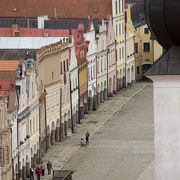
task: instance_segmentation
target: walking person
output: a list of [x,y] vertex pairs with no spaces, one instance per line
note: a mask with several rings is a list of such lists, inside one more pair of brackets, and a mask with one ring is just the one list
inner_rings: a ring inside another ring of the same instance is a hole
[[37,180],[40,180],[40,176],[42,172],[41,168],[40,167],[37,167],[36,171],[35,169],[35,172],[37,176]]
[[88,131],[87,131],[85,135],[86,139],[86,144],[89,145],[89,137],[90,135]]
[[51,173],[52,165],[50,161],[48,161],[47,166],[48,171],[48,175],[52,174]]
[[34,180],[34,169],[32,168],[30,168],[30,180]]
[[45,174],[45,166],[44,162],[41,162],[42,175],[43,177]]

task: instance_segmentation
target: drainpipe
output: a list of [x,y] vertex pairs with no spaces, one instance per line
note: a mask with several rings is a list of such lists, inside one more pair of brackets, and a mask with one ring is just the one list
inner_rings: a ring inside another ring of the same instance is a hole
[[109,94],[108,87],[109,89],[108,82],[109,84],[108,75],[108,71],[109,67],[108,69],[109,65],[108,60],[110,59],[108,57],[109,53],[109,49],[107,49],[107,101],[109,98]]
[[[39,163],[41,163],[41,152],[42,148],[41,141],[42,141],[41,134],[41,117],[42,119],[41,113],[41,109],[39,105]],[[40,103],[42,103],[42,102],[39,98]]]
[[78,68],[78,97],[79,95],[78,102],[78,121],[80,125],[80,90],[79,81],[80,83],[79,78],[79,72],[80,74],[79,69],[79,65]]
[[98,105],[98,98],[97,94],[98,92],[97,79],[98,72],[97,71],[97,54],[95,59],[96,65],[96,109]]
[[[45,95],[44,99],[45,113],[45,123],[46,135],[47,137],[47,120],[46,107],[46,97]],[[46,154],[47,152],[47,141],[46,143]],[[46,93],[46,90],[43,91]]]
[[[62,117],[61,117],[61,111],[62,111],[62,90],[60,86],[60,142],[62,141],[62,132],[61,132],[61,129],[62,129],[61,126],[62,125]],[[60,85],[61,86],[61,85]]]
[[71,119],[72,129],[72,133],[74,133],[73,119],[72,112],[72,100],[71,87],[71,75],[69,71],[69,75],[70,89],[70,99],[71,113]]
[[125,87],[127,87],[127,73],[126,75],[127,69],[126,71],[127,65],[127,63],[126,52],[127,54],[126,49],[126,45],[127,47],[126,40],[126,29],[127,15],[125,10]]

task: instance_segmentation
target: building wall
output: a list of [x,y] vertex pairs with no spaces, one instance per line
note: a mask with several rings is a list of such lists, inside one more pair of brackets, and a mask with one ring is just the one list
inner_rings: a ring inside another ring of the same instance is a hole
[[120,76],[120,79],[122,79],[121,87],[121,89],[123,85],[125,88],[125,1],[123,0],[112,0],[112,6],[113,18],[113,26],[115,35],[116,43],[117,62],[117,74],[121,75]]
[[[148,68],[150,68],[153,64],[158,58],[158,57],[162,55],[162,47],[154,40],[152,38],[150,31],[148,30],[148,33],[145,33],[145,29],[148,29],[148,28],[147,24],[144,24],[144,25],[136,27],[135,32],[135,44],[138,44],[138,50],[137,52],[135,47],[136,68],[136,79],[138,80],[142,79],[144,72],[146,72]],[[149,43],[149,51],[144,51],[144,43]]]
[[0,139],[1,157],[0,161],[1,171],[1,179],[3,180],[7,180],[7,179],[11,180],[12,178],[12,153],[11,155],[12,150],[11,137],[12,139],[10,127],[10,123],[8,122],[7,113],[7,96],[3,96],[3,98],[0,94]]
[[126,26],[126,85],[130,84],[134,82],[135,82],[135,68],[136,70],[135,64],[134,47],[134,28],[131,18],[131,6],[130,4],[126,4],[126,15],[127,19]]

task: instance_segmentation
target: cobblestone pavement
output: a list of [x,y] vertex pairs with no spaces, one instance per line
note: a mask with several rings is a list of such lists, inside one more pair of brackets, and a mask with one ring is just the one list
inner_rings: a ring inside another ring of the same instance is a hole
[[[141,176],[141,175],[149,166],[153,160],[153,124],[152,101],[152,83],[145,83],[139,82],[131,86],[122,90],[107,101],[101,104],[97,111],[90,112],[81,122],[81,124],[76,125],[75,132],[71,137],[66,138],[63,142],[57,143],[53,146],[51,148],[43,159],[44,162],[51,161],[53,165],[53,169],[69,168],[75,171],[73,175],[73,180],[116,180],[134,180]],[[93,135],[90,139],[90,145],[86,148],[80,148],[79,145],[80,138],[84,136],[87,130]],[[52,179],[52,174],[49,176],[45,176],[40,179]]]
[[[153,165],[151,165],[154,158],[153,143],[153,133],[154,135],[153,126],[153,106],[152,87],[148,86],[131,99],[125,106],[114,114],[94,135],[90,140],[90,147],[82,148],[73,155],[71,159],[67,163],[64,168],[74,170],[73,180],[138,180],[153,180]],[[116,101],[123,98],[116,96]],[[122,93],[124,98],[126,93]],[[108,105],[114,107],[111,103]]]

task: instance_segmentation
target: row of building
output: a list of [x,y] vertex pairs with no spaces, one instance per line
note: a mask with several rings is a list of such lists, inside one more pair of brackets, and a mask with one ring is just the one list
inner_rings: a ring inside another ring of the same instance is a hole
[[[138,13],[141,9],[138,4],[131,3],[127,3],[123,0],[105,0],[98,4],[95,0],[88,4],[88,10],[86,9],[87,1],[84,6],[84,14],[79,15],[73,9],[72,4],[70,9],[76,18],[65,17],[69,19],[62,19],[58,18],[56,12],[59,6],[57,1],[54,11],[55,19],[50,12],[39,10],[39,13],[45,12],[49,15],[44,15],[33,18],[36,14],[31,8],[32,16],[28,12],[28,6],[26,10],[27,17],[18,18],[22,15],[15,15],[20,12],[21,4],[13,8],[14,17],[2,17],[0,12],[0,120],[0,178],[4,180],[26,178],[30,167],[36,167],[36,164],[41,162],[41,158],[55,142],[61,142],[67,135],[68,129],[73,131],[77,123],[90,111],[96,110],[98,106],[119,91],[137,80],[142,79],[144,73],[155,61],[162,53],[162,49],[158,43],[153,39],[142,16]],[[106,7],[104,11],[101,10]]]

